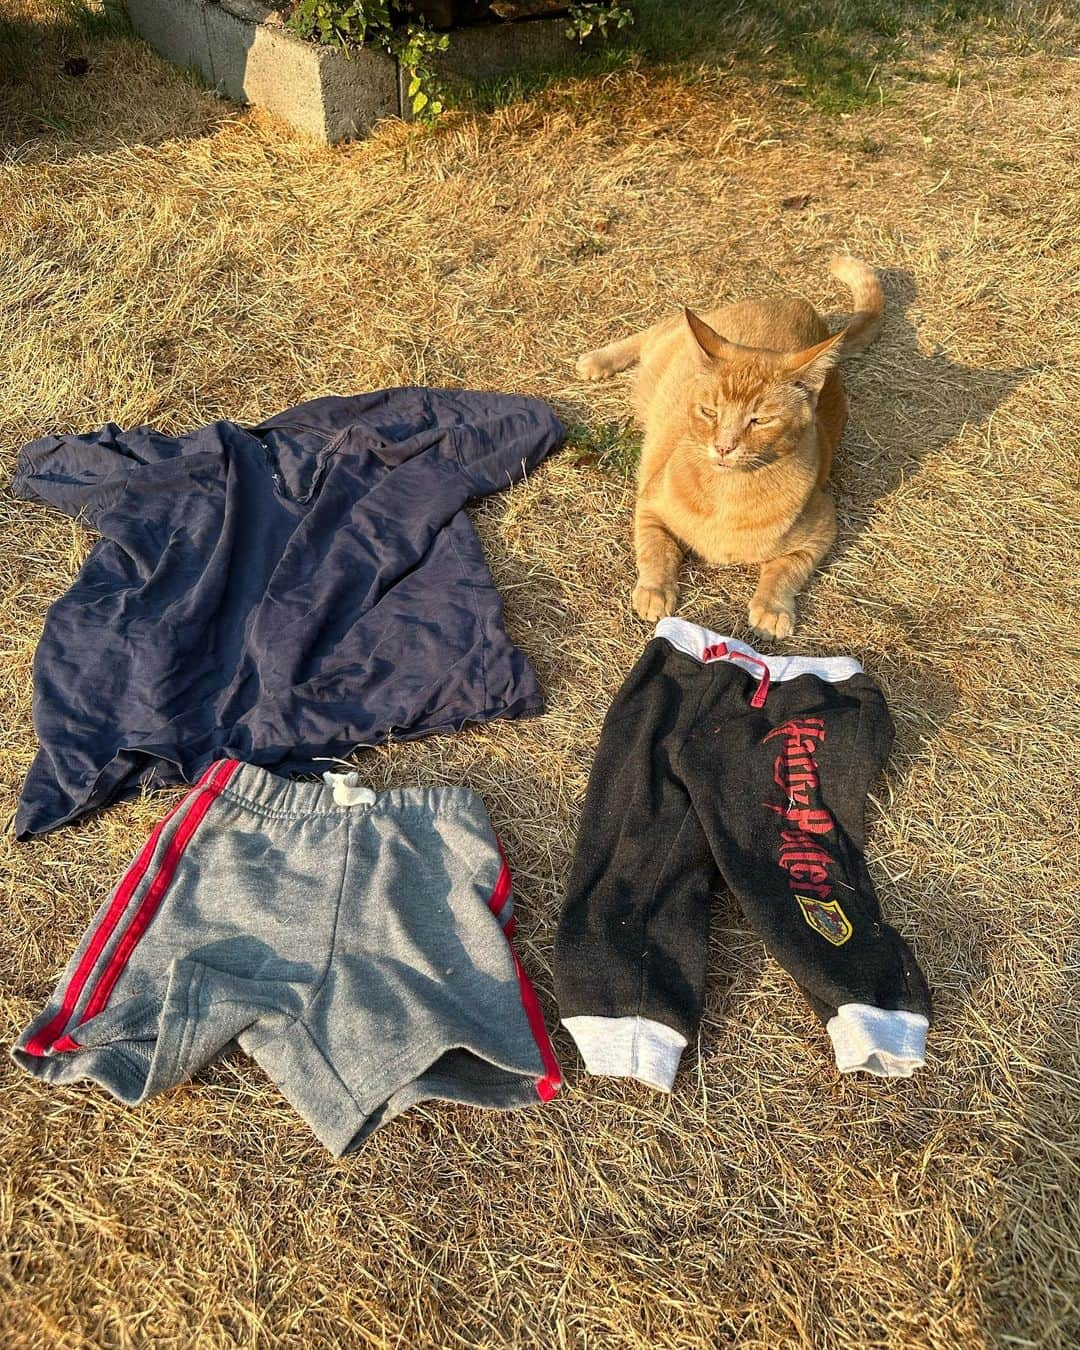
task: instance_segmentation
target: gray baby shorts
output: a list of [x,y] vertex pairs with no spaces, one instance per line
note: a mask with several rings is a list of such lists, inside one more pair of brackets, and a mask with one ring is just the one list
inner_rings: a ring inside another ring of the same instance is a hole
[[377,794],[356,784],[354,775],[326,775],[327,783],[291,782],[235,760],[219,760],[153,833],[92,923],[45,1010],[25,1029],[12,1052],[17,1062],[40,1079],[65,1084],[89,1078],[126,1103],[138,1103],[186,1079],[235,1043],[265,1070],[323,1143],[337,1156],[354,1149],[367,1135],[416,1102],[435,1098],[499,1109],[522,1106],[554,1096],[561,1078],[534,990],[509,944],[513,926],[510,874],[483,803],[473,791],[458,787],[396,790]]

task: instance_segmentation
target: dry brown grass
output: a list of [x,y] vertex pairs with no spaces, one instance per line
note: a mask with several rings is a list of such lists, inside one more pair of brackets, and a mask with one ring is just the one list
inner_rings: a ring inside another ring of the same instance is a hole
[[[716,303],[769,284],[842,304],[824,260],[842,247],[884,268],[890,306],[883,337],[848,373],[854,413],[838,463],[841,544],[802,603],[800,646],[858,655],[885,685],[900,733],[872,826],[872,866],[889,916],[914,943],[938,998],[930,1065],[911,1082],[838,1081],[815,1020],[721,896],[704,1029],[671,1098],[582,1076],[566,1036],[556,1037],[570,1083],[550,1108],[506,1117],[443,1107],[413,1111],[350,1159],[332,1164],[257,1069],[236,1058],[136,1112],[90,1090],[50,1091],[4,1068],[0,1339],[6,1347],[464,1345],[839,1347],[1075,1346],[1080,1338],[1080,989],[1077,984],[1075,495],[1078,337],[1075,65],[1062,55],[968,63],[957,85],[911,85],[886,107],[831,121],[734,77],[695,86],[637,72],[556,90],[488,117],[456,115],[434,136],[389,125],[364,144],[329,152],[200,93],[137,46],[95,46],[87,78],[49,85],[49,111],[70,129],[62,138],[39,118],[43,93],[0,92],[9,162],[0,172],[0,383],[3,456],[50,428],[152,420],[173,427],[267,414],[311,395],[418,380],[547,395],[571,420],[596,423],[624,415],[625,388],[575,385],[571,356],[677,302]],[[565,454],[476,514],[514,633],[536,662],[551,703],[544,719],[362,754],[358,762],[373,784],[464,780],[483,792],[516,869],[522,951],[550,1014],[552,932],[600,717],[646,634],[628,611],[630,486]],[[164,806],[160,795],[26,846],[0,840],[7,922],[0,964],[5,1041],[39,1008],[108,884]],[[46,607],[67,585],[91,538],[64,518],[2,501],[2,807],[10,809],[31,755],[30,662]],[[697,569],[685,578],[684,614],[743,635],[749,575]],[[810,193],[808,210],[781,211],[780,198]]]

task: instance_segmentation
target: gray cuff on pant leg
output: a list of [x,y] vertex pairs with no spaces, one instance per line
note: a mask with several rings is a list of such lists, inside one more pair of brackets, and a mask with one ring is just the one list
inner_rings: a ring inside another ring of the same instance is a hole
[[929,1024],[926,1016],[903,1011],[884,1010],[868,1005],[854,1003],[841,1006],[827,1024],[827,1030],[833,1044],[838,1069],[842,1074],[863,1071],[882,1077],[908,1077],[925,1063],[925,1043]]
[[613,1018],[583,1015],[563,1019],[563,1025],[572,1036],[581,1054],[588,1072],[600,1075],[634,1078],[661,1091],[670,1092],[683,1048],[687,1045],[686,1038],[668,1026],[647,1018],[633,1016]]

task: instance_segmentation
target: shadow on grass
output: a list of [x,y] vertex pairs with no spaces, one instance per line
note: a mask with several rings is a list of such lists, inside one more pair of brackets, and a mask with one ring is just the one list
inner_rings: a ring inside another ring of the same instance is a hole
[[[938,348],[926,354],[920,346],[919,332],[909,313],[917,294],[914,278],[906,269],[890,268],[878,272],[885,295],[885,315],[881,333],[869,352],[855,361],[844,379],[849,393],[849,420],[831,479],[840,517],[840,534],[829,561],[841,560],[870,521],[875,504],[913,476],[926,459],[939,453],[967,428],[984,425],[1018,386],[1037,372],[1039,367],[981,368],[954,361]],[[874,363],[885,372],[884,396],[875,397],[872,406],[858,394],[859,366]],[[829,327],[838,329],[846,316],[832,316]],[[856,436],[864,447],[857,456],[851,446]]]
[[107,0],[99,5],[72,0],[54,0],[51,4],[34,5],[33,12],[0,14],[0,76],[10,86],[36,86],[48,78],[48,57],[59,53],[73,61],[93,42],[128,35],[132,32],[120,0]]
[[188,73],[162,66],[134,36],[120,0],[17,0],[0,15],[0,163],[56,162],[89,153],[206,134],[234,111],[229,104],[215,104]]
[[1006,37],[1021,48],[1038,46],[1040,34],[1048,27],[1046,7],[995,0],[908,0],[898,5],[885,0],[665,0],[635,0],[635,26],[622,32],[606,47],[587,46],[578,57],[556,68],[463,86],[457,93],[460,103],[487,111],[533,93],[562,78],[597,76],[634,65],[673,66],[685,79],[739,67],[747,76],[764,77],[823,112],[840,113],[883,99],[883,76],[890,70],[914,79],[951,79],[949,65],[930,71],[919,49],[944,48],[959,58],[976,36],[990,34]]

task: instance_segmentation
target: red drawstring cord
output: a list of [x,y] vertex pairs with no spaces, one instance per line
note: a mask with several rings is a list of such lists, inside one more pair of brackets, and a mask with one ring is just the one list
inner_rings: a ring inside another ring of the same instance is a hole
[[740,652],[732,652],[729,659],[739,659],[753,664],[761,668],[761,674],[759,678],[758,687],[750,701],[750,705],[755,708],[760,708],[764,706],[770,685],[770,674],[767,662],[756,656]]
[[764,706],[770,685],[770,675],[767,662],[756,655],[736,650],[729,650],[726,643],[719,643],[706,648],[702,654],[702,659],[706,662],[717,659],[740,660],[760,667],[761,673],[758,677],[758,686],[750,701],[750,707],[759,708]]

